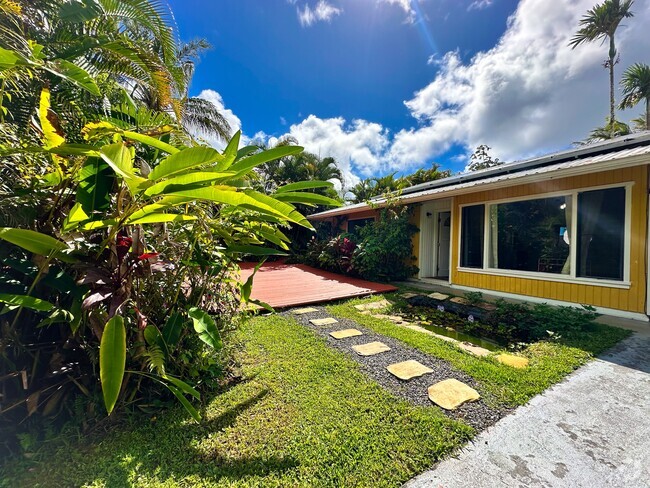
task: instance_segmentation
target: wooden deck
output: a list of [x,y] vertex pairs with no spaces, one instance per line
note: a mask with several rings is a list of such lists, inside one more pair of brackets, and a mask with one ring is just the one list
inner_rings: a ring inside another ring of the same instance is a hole
[[[312,304],[398,290],[394,286],[376,283],[324,271],[301,264],[287,264],[276,262],[264,264],[257,273],[254,279],[251,297],[269,304],[275,308],[285,308],[301,305]],[[241,281],[246,281],[253,271],[255,263],[241,263]]]

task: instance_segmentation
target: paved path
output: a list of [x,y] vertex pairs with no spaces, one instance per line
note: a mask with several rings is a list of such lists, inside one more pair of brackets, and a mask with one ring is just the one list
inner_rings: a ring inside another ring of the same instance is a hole
[[448,459],[406,484],[404,488],[446,488],[469,487],[475,488],[524,487],[611,488],[622,487],[637,488],[650,487],[650,334],[636,334],[620,344],[606,355],[580,369],[542,395],[538,396],[475,438],[473,443],[455,458]]

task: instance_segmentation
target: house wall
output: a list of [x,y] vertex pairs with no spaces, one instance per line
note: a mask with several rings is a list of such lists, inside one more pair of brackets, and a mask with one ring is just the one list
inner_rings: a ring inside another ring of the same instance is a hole
[[[502,292],[590,305],[633,312],[645,313],[646,285],[646,241],[648,217],[647,211],[648,197],[648,166],[638,166],[604,172],[559,179],[553,179],[495,190],[478,192],[454,197],[452,209],[452,243],[451,280],[452,284]],[[481,270],[466,272],[459,270],[460,226],[460,206],[494,200],[531,196],[539,194],[593,187],[626,182],[633,182],[631,194],[630,284],[629,288],[625,288],[586,284],[567,283],[556,281],[481,273]]]

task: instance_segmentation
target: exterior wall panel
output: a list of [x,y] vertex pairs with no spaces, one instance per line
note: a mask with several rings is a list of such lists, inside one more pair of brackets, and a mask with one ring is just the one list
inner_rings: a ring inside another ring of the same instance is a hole
[[[633,312],[645,313],[646,287],[646,252],[648,180],[648,166],[637,166],[629,168],[566,178],[552,179],[503,189],[477,192],[455,197],[452,226],[452,245],[451,278],[452,284],[503,292],[590,305]],[[525,197],[548,193],[608,185],[633,182],[631,193],[630,288],[605,287],[601,285],[566,283],[521,277],[505,276],[475,272],[466,272],[459,269],[460,217],[460,206],[470,204],[487,202],[500,199]]]

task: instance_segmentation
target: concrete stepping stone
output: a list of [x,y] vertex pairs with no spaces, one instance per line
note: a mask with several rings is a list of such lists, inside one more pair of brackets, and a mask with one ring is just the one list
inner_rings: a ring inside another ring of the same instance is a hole
[[508,354],[500,354],[494,358],[499,362],[506,365],[519,369],[523,369],[529,366],[529,359],[520,356],[516,356]]
[[352,349],[357,353],[362,356],[369,356],[374,355],[392,350],[387,345],[381,342],[377,341],[359,345],[353,346],[352,345]]
[[399,324],[407,323],[407,322],[403,317],[394,315],[380,314],[371,314],[372,318],[386,319],[394,323]]
[[409,380],[413,378],[421,376],[425,374],[432,373],[432,369],[414,360],[408,360],[406,361],[392,364],[387,366],[387,370],[396,377],[402,380]]
[[319,326],[330,325],[338,323],[339,322],[335,319],[330,317],[326,318],[316,319],[311,319],[308,321],[314,325]]
[[463,305],[470,305],[470,304],[469,300],[463,297],[455,297],[450,299],[451,302]]
[[338,340],[362,335],[364,334],[360,331],[356,329],[350,328],[352,329],[345,329],[337,331],[330,332],[330,336]]
[[473,344],[465,342],[459,342],[458,347],[471,354],[481,357],[485,357],[490,355],[492,353],[489,350]]
[[402,298],[407,300],[416,296],[418,296],[418,294],[416,293],[407,292],[407,293],[400,294],[400,295]]
[[391,305],[387,300],[384,299],[376,302],[367,303],[353,306],[358,310],[361,311],[381,309],[387,307]]
[[451,296],[437,292],[435,292],[430,294],[429,293],[428,297],[438,300],[442,300],[442,301],[446,300]]
[[455,379],[447,379],[433,385],[428,388],[428,396],[431,401],[442,408],[448,410],[454,410],[466,402],[471,402],[479,400],[480,396],[478,392],[466,384]]
[[291,312],[294,314],[300,315],[309,313],[318,312],[318,309],[311,307],[306,307],[308,308],[303,308],[295,309]]

